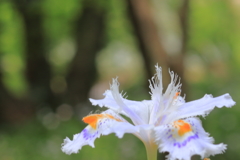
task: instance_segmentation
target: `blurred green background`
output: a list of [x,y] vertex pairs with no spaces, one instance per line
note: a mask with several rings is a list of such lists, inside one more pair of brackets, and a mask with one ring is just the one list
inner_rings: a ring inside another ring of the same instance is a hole
[[[146,160],[145,149],[141,141],[132,135],[126,135],[121,139],[116,138],[115,135],[104,136],[96,140],[94,149],[88,146],[84,147],[78,154],[68,155],[61,152],[61,144],[66,136],[72,138],[73,134],[80,132],[86,125],[81,121],[82,117],[100,108],[91,106],[87,98],[102,98],[102,94],[107,89],[112,78],[119,77],[122,90],[126,91],[129,99],[138,100],[149,99],[148,80],[154,73],[154,67],[156,63],[163,67],[165,87],[169,80],[168,67],[179,75],[183,84],[183,91],[186,95],[187,101],[198,99],[207,93],[216,96],[229,92],[238,105],[230,109],[225,108],[213,110],[210,115],[203,119],[203,126],[214,138],[216,143],[224,143],[228,145],[226,153],[210,158],[214,160],[234,160],[240,157],[240,111],[238,107],[240,90],[239,82],[240,78],[240,2],[236,0],[196,0],[192,1],[186,0],[179,1],[173,0],[96,0],[0,0],[0,6],[0,160],[7,160],[78,160]],[[159,155],[159,159],[163,159],[163,155]],[[198,156],[192,159],[200,159]]]

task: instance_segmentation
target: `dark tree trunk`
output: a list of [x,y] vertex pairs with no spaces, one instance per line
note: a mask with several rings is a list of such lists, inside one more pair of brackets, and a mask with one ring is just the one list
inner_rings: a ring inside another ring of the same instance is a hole
[[[16,98],[8,92],[7,87],[6,89],[3,80],[3,73],[2,66],[0,66],[0,125],[1,127],[6,126],[7,126],[10,124],[20,124],[24,122],[33,116],[35,112],[33,107],[25,100],[20,100]],[[0,48],[0,62],[2,62],[2,55],[1,51],[2,51]],[[0,35],[2,32],[2,26],[0,23]],[[2,47],[2,44],[0,44],[0,47]]]
[[[182,92],[186,94],[186,83],[184,77],[184,57],[186,50],[188,39],[188,24],[189,4],[189,0],[184,0],[179,10],[180,25],[182,32],[182,45],[181,50],[179,55],[173,57],[169,57],[166,53],[160,41],[159,34],[151,12],[150,1],[148,0],[140,0],[142,1],[134,0],[126,0],[128,5],[129,16],[132,23],[139,46],[141,52],[144,59],[145,64],[147,72],[147,78],[151,78],[153,74],[152,66],[157,63],[163,68],[163,76],[165,80],[167,79],[168,75],[168,67],[181,77],[182,86]],[[163,81],[165,87],[169,81]]]
[[30,98],[33,103],[37,106],[41,107],[43,105],[49,105],[54,108],[56,107],[54,103],[52,103],[54,99],[50,86],[51,71],[50,66],[46,58],[46,54],[44,41],[43,18],[43,14],[41,10],[41,0],[14,0],[16,7],[21,15],[22,16],[25,29],[26,45],[26,70],[25,74],[30,88]]
[[88,98],[88,94],[91,87],[96,79],[96,73],[97,75],[95,59],[97,52],[103,47],[105,28],[105,13],[103,9],[96,5],[96,2],[91,2],[87,0],[84,2],[83,11],[79,17],[76,22],[75,36],[76,40],[77,48],[76,54],[71,64],[69,73],[67,77],[67,81],[68,87],[67,95],[69,103],[75,105],[81,102],[86,102]]
[[[1,68],[0,69],[0,126],[4,125],[6,126],[9,124],[19,124],[24,122],[28,119],[34,116],[34,110],[32,106],[26,101],[15,98],[8,92],[4,85],[2,80],[3,78],[3,76]],[[0,57],[1,59],[1,55]]]
[[179,16],[180,24],[182,32],[182,44],[181,53],[184,54],[185,54],[185,53],[187,49],[187,44],[189,37],[188,35],[189,27],[189,0],[183,0],[181,8],[179,10]]
[[129,17],[133,27],[136,36],[140,51],[143,57],[147,73],[147,78],[151,78],[152,77],[154,73],[153,69],[153,65],[157,64],[162,67],[164,76],[167,72],[168,64],[167,60],[167,56],[165,51],[160,41],[159,33],[156,24],[152,15],[152,13],[150,5],[148,0],[125,0],[127,1]]
[[[7,119],[6,119],[8,115],[6,115],[6,111],[5,111],[7,107],[6,104],[5,100],[6,101],[10,101],[9,100],[11,101],[9,95],[6,90],[3,83],[2,78],[3,80],[3,76],[1,68],[0,69],[0,124],[2,124],[6,123]],[[0,57],[1,59],[1,55]]]
[[179,16],[180,26],[182,33],[181,43],[182,43],[180,52],[177,56],[173,57],[171,57],[170,66],[174,71],[176,73],[181,77],[182,89],[182,93],[187,93],[187,85],[184,76],[184,70],[185,72],[184,65],[184,59],[187,49],[187,45],[189,37],[188,36],[189,27],[188,23],[189,15],[189,0],[183,0],[182,3],[182,4],[179,9]]

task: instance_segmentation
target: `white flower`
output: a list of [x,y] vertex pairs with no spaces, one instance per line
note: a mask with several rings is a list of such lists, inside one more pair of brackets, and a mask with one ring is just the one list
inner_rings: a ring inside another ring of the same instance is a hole
[[[163,88],[162,83],[162,72],[160,67],[156,66],[156,74],[150,82],[151,96],[151,100],[146,100],[139,102],[125,99],[121,93],[119,93],[119,84],[117,79],[113,79],[110,89],[104,93],[105,98],[100,100],[89,99],[93,105],[97,105],[101,107],[106,107],[109,109],[99,114],[92,114],[83,118],[83,122],[89,124],[81,133],[74,135],[72,142],[69,138],[65,139],[62,145],[62,151],[68,154],[77,153],[85,144],[94,147],[94,141],[102,135],[107,135],[114,132],[120,139],[126,133],[131,133],[138,137],[146,145],[148,160],[156,160],[156,150],[159,149],[159,152],[169,152],[167,158],[170,160],[190,160],[192,155],[199,155],[203,158],[212,155],[219,154],[225,151],[226,145],[221,143],[217,145],[213,144],[213,138],[209,137],[209,134],[205,132],[201,124],[201,121],[195,116],[205,116],[216,107],[220,108],[224,106],[229,107],[233,106],[235,103],[229,94],[225,94],[221,96],[213,98],[212,95],[206,95],[200,99],[186,103],[183,97],[180,96],[181,90],[181,86],[173,72],[170,72],[171,82],[164,93],[162,92]],[[124,115],[130,118],[132,122],[129,122],[121,116]]]

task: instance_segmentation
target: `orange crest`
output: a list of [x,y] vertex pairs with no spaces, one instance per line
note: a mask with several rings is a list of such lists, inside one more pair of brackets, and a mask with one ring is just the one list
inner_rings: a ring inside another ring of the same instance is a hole
[[185,122],[186,121],[180,120],[176,121],[175,120],[174,124],[178,129],[179,127],[178,134],[180,136],[182,136],[186,133],[192,131],[191,126],[190,124]]
[[107,114],[93,114],[88,116],[87,116],[82,119],[83,121],[84,122],[88,124],[94,129],[98,128],[97,127],[98,121],[104,118],[108,118],[113,119],[117,121],[121,121],[122,120],[117,119],[111,115]]

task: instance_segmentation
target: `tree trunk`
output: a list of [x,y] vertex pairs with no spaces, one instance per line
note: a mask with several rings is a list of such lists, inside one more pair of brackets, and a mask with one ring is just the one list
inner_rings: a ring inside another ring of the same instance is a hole
[[173,57],[171,57],[170,66],[173,70],[176,73],[181,77],[182,89],[182,93],[187,93],[187,84],[184,77],[184,70],[185,72],[184,65],[184,59],[187,49],[187,45],[189,37],[188,36],[189,27],[188,23],[189,13],[189,0],[183,0],[182,3],[181,7],[179,9],[179,18],[180,26],[182,33],[181,43],[182,43],[180,52],[177,56]]
[[43,18],[43,14],[41,10],[41,5],[40,0],[14,0],[17,8],[23,19],[25,29],[26,45],[26,70],[25,74],[30,88],[30,93],[29,95],[31,100],[35,105],[39,107],[49,105],[53,108],[57,107],[53,102],[54,98],[53,94],[50,88],[50,84],[51,72],[50,66],[46,58],[46,54],[44,41]]
[[96,79],[96,73],[97,75],[95,59],[97,52],[103,47],[105,27],[105,15],[104,10],[98,7],[95,2],[92,3],[87,0],[84,2],[83,11],[79,17],[76,22],[75,36],[77,45],[76,55],[75,56],[70,67],[70,70],[67,79],[68,88],[67,95],[69,103],[75,105],[81,102],[86,102],[88,99],[88,94],[91,87]]
[[154,73],[153,69],[153,65],[157,64],[161,66],[163,70],[164,75],[169,72],[167,71],[168,67],[167,55],[160,41],[159,33],[156,24],[152,15],[152,13],[150,5],[148,0],[125,0],[127,1],[128,9],[129,16],[135,33],[140,50],[141,53],[143,57],[147,73],[147,78],[151,78],[152,77]]
[[[34,116],[34,108],[26,101],[17,99],[10,94],[5,87],[2,80],[3,78],[3,76],[1,68],[0,69],[0,125],[1,127],[6,126],[7,126],[10,124],[19,124],[24,122],[28,119]],[[0,57],[1,59],[1,55]]]

